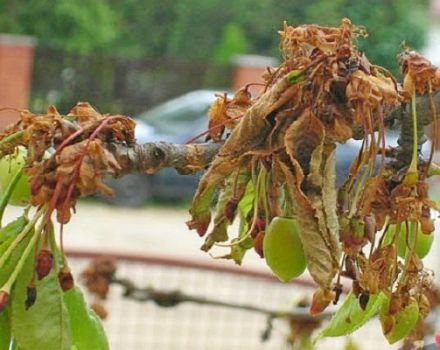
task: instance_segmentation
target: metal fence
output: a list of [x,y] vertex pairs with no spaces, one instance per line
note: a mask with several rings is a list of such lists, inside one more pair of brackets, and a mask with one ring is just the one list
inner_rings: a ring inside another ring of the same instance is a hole
[[[215,306],[186,303],[170,308],[163,308],[151,303],[142,303],[126,299],[122,296],[123,290],[118,287],[112,287],[105,305],[109,314],[104,323],[111,345],[111,349],[119,350],[142,349],[167,350],[183,349],[194,350],[240,350],[244,349],[269,350],[289,349],[286,343],[289,333],[287,321],[276,320],[269,339],[263,343],[261,336],[265,329],[267,318],[258,313]],[[136,257],[119,255],[117,275],[131,280],[139,286],[150,286],[163,291],[178,290],[187,294],[228,302],[249,304],[276,310],[289,310],[301,297],[312,294],[313,288],[306,283],[297,283],[283,284],[265,273],[249,269],[228,267],[217,262],[202,264],[184,260],[177,260],[160,257]],[[352,338],[362,350],[397,349],[399,346],[390,346],[381,334],[380,324],[375,319],[355,333]],[[90,262],[89,253],[71,252],[71,264],[76,274]],[[344,349],[346,340],[342,337],[321,340],[316,348],[322,350],[328,349],[335,350]]]
[[82,56],[48,49],[38,49],[35,54],[34,73],[30,109],[36,112],[43,112],[48,104],[55,104],[60,111],[66,113],[79,101],[88,101],[98,108],[102,112],[135,115],[146,110],[156,104],[189,91],[202,88],[228,88],[230,81],[230,67],[196,62],[181,61],[174,59],[161,59],[145,58],[133,59],[103,55]]

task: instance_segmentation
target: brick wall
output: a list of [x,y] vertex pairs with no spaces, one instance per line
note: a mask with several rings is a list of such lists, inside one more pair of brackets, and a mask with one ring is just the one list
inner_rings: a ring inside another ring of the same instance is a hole
[[[32,71],[34,51],[34,39],[26,36],[22,36],[6,34],[0,34],[0,108],[8,107],[22,109],[27,108],[31,84]],[[0,112],[0,129],[3,129],[5,126],[18,119],[18,113],[6,110]]]
[[[268,67],[273,67],[277,66],[279,62],[275,58],[255,55],[236,55],[232,61],[233,68],[232,83],[232,90],[235,91],[244,86],[250,83],[263,83],[262,75]],[[262,91],[262,86],[254,85],[249,88],[250,93],[257,94]]]

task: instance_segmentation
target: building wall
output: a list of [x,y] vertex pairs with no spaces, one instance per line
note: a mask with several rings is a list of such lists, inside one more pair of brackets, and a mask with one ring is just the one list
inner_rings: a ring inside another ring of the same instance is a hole
[[[22,109],[27,108],[31,86],[32,69],[33,65],[34,40],[28,37],[5,34],[0,34],[0,129],[2,129],[7,125],[14,121],[18,120],[19,114],[11,109]],[[5,110],[1,111],[2,108],[12,108]]]

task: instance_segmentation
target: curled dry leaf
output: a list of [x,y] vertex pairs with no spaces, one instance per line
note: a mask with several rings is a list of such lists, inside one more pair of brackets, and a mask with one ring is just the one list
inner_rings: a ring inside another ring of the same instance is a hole
[[[108,143],[115,142],[131,146],[135,143],[134,134],[135,122],[128,117],[120,115],[102,115],[86,103],[79,102],[70,112],[67,116],[62,116],[53,105],[49,107],[46,114],[38,115],[22,110],[20,121],[9,129],[5,137],[22,132],[14,141],[14,146],[21,145],[27,149],[26,166],[24,170],[29,179],[31,186],[31,198],[30,203],[35,206],[41,206],[48,205],[48,213],[56,209],[58,213],[58,218],[61,223],[67,223],[70,219],[70,212],[79,197],[100,191],[108,195],[112,194],[112,190],[102,182],[103,177],[108,175],[115,176],[121,168],[114,156],[107,148]],[[2,148],[3,154],[11,151],[6,148]]]
[[437,67],[432,64],[428,59],[414,51],[405,51],[398,55],[398,59],[403,75],[404,73],[403,89],[406,100],[410,99],[414,91],[422,95],[428,93],[430,90],[435,91],[440,89],[440,72]]

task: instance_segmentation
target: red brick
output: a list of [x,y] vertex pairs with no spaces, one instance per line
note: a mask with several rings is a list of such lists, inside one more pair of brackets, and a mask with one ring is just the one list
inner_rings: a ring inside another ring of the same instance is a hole
[[[34,41],[31,37],[6,34],[0,34],[0,108],[11,107],[9,108],[23,109],[28,107],[29,96],[31,87],[32,72],[34,55]],[[17,112],[9,111],[0,111],[0,129],[2,129],[7,125],[14,121],[18,120],[19,116]]]

